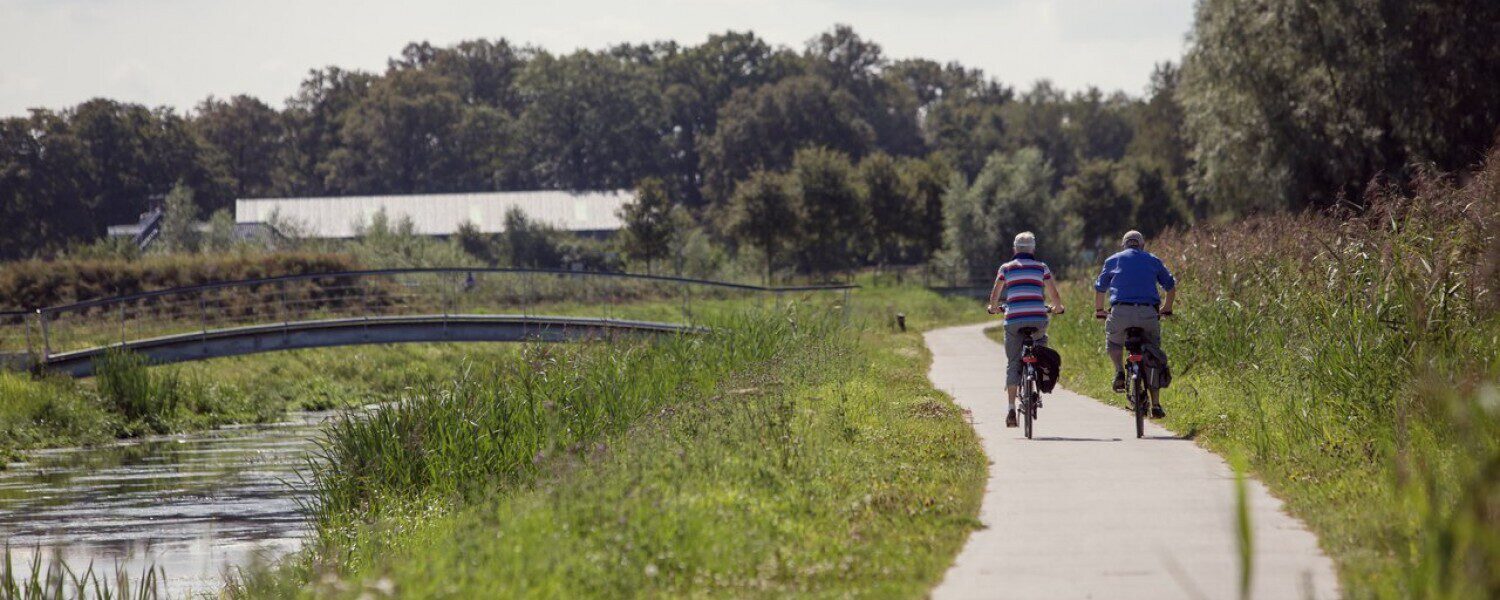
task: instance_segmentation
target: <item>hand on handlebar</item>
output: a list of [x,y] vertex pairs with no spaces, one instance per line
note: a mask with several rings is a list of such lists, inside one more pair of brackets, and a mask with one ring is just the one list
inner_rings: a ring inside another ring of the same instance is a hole
[[987,314],[993,315],[1000,314],[1003,310],[1003,306],[996,304],[991,304],[986,306]]
[[1159,310],[1159,316],[1164,317],[1169,317],[1173,316],[1174,312],[1170,309]]
[[1060,315],[1065,313],[1065,307],[1060,305],[1056,306],[1048,306],[1047,308],[1048,312],[1052,314],[1056,314]]
[[1096,309],[1094,315],[1096,319],[1105,319],[1108,317],[1109,313],[1106,309]]

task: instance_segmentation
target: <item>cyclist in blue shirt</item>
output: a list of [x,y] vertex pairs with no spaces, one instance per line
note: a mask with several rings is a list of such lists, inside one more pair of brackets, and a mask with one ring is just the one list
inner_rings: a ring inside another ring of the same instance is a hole
[[[1139,326],[1145,333],[1145,341],[1159,347],[1161,343],[1160,317],[1171,315],[1176,293],[1176,281],[1161,260],[1144,249],[1144,236],[1138,231],[1131,230],[1122,237],[1123,250],[1109,257],[1105,262],[1096,282],[1095,313],[1097,318],[1106,319],[1106,333],[1108,353],[1116,369],[1113,387],[1116,392],[1124,392],[1123,350],[1126,340],[1125,329]],[[1166,416],[1159,402],[1159,391],[1153,388],[1150,392],[1152,404],[1151,415],[1154,419]],[[1158,285],[1165,293],[1164,298],[1158,292]],[[1104,308],[1107,298],[1109,309]]]

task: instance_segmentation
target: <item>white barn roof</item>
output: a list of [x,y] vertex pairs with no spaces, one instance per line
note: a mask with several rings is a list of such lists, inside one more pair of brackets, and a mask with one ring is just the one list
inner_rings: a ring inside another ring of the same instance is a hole
[[394,223],[402,217],[409,217],[418,233],[428,235],[447,235],[455,233],[462,222],[473,222],[482,233],[498,233],[504,231],[504,215],[513,207],[518,208],[530,219],[564,231],[587,232],[616,231],[624,226],[617,212],[624,205],[634,200],[633,193],[626,191],[600,192],[547,191],[538,191],[407,195],[237,199],[236,204],[236,223],[265,223],[275,219],[294,225],[304,235],[317,238],[347,238],[356,236],[358,227],[369,222],[382,208]]

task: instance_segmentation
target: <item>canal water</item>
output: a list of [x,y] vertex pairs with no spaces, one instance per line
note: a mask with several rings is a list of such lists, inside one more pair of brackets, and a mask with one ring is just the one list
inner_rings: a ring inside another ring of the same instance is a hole
[[153,565],[165,571],[165,592],[174,597],[218,589],[226,569],[275,558],[298,549],[310,530],[301,509],[308,492],[302,478],[325,420],[337,417],[331,413],[291,413],[285,422],[270,425],[238,426],[202,433],[158,437],[101,447],[37,451],[0,472],[0,537],[9,545],[14,566],[21,571],[39,551],[45,558],[59,552],[76,571],[92,565],[113,582],[115,569],[124,570],[134,580]]

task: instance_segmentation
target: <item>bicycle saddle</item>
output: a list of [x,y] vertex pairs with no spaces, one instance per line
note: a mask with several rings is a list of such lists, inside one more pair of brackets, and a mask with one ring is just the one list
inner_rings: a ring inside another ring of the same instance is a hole
[[1030,338],[1034,336],[1038,329],[1035,327],[1023,327],[1017,332],[1024,338]]

